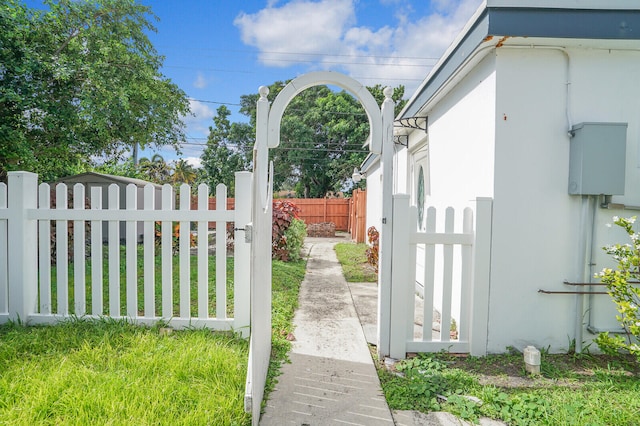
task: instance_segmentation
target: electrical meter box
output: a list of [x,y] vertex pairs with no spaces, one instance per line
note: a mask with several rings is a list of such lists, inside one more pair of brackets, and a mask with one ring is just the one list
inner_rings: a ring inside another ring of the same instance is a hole
[[627,123],[610,123],[586,122],[575,125],[571,130],[572,136],[570,143],[569,194],[574,195],[624,195],[625,180],[626,146]]

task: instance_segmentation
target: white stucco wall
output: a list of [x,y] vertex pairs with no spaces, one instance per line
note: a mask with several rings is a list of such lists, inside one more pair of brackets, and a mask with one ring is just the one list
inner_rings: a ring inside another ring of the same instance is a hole
[[[413,167],[416,162],[425,166],[425,209],[434,206],[437,210],[437,231],[443,232],[446,207],[453,207],[456,212],[456,232],[462,232],[462,217],[464,208],[469,207],[475,210],[475,197],[492,197],[493,193],[495,83],[494,58],[490,54],[433,108],[423,113],[428,116],[428,136],[422,130],[415,130],[410,136],[408,149],[402,151],[406,180],[405,191],[411,195],[412,204],[416,204],[416,171]],[[442,312],[442,252],[438,250],[436,256],[434,307]],[[456,260],[451,311],[454,319],[460,321],[460,308],[459,265]],[[423,260],[423,247],[418,245],[417,274],[417,292],[422,294]]]
[[[613,198],[616,202],[637,203],[640,199],[638,159],[638,121],[640,117],[640,89],[635,81],[640,72],[640,52],[619,52],[606,50],[571,48],[566,51],[535,48],[498,48],[496,52],[496,73],[495,174],[488,352],[501,352],[509,345],[523,347],[529,344],[559,350],[566,349],[574,335],[575,315],[575,296],[539,294],[537,289],[568,290],[563,280],[578,281],[583,279],[579,246],[580,234],[588,230],[580,228],[582,197],[568,195],[569,153],[568,125],[583,122],[628,122],[626,196]],[[601,269],[606,259],[599,248],[604,244],[619,237],[619,231],[604,226],[616,212],[597,208],[596,213],[595,240],[595,271]],[[591,312],[599,328],[615,325],[608,296],[594,296],[590,307],[585,296],[585,310]],[[570,96],[566,96],[567,78],[570,82]],[[584,341],[593,337],[585,332]]]
[[379,231],[381,230],[382,204],[382,169],[379,162],[376,162],[366,173],[366,187],[367,191],[366,208],[366,232],[372,225]]
[[426,112],[429,118],[428,137],[428,175],[430,192],[426,199],[427,206],[433,206],[440,210],[450,206],[461,212],[466,207],[475,208],[475,198],[479,196],[489,197],[493,196],[493,165],[494,161],[493,146],[494,136],[495,86],[494,57],[490,54],[470,73],[441,101],[430,110]]

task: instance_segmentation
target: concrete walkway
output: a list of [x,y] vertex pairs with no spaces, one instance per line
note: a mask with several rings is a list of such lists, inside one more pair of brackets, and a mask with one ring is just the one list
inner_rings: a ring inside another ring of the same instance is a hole
[[272,425],[394,425],[394,421],[382,392],[378,378],[350,292],[333,249],[336,242],[346,240],[306,238],[305,247],[309,254],[306,275],[300,290],[299,307],[294,317],[295,339],[290,355],[291,363],[283,365],[275,390],[271,394],[260,423],[265,426]]
[[[270,395],[260,422],[264,426],[296,425],[301,426],[335,425],[398,426],[439,426],[470,425],[450,414],[441,412],[425,414],[411,411],[391,412],[383,395],[367,342],[375,343],[377,314],[377,283],[346,283],[333,248],[337,242],[349,242],[348,237],[340,238],[306,238],[304,251],[308,256],[307,272],[301,286],[299,298],[299,307],[294,317],[294,341],[289,355],[291,363],[283,365],[275,389]],[[490,426],[504,424],[487,419],[481,419],[480,424]]]

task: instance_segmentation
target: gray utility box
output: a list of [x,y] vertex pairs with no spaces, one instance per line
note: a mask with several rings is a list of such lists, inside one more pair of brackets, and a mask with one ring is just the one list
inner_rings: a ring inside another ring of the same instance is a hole
[[626,142],[627,123],[604,123],[586,122],[575,125],[571,132],[573,136],[570,142],[569,195],[624,195],[625,182]]

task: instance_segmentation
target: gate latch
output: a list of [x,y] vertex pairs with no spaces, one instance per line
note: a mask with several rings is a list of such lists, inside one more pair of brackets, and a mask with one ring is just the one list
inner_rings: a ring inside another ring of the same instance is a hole
[[234,228],[235,231],[244,231],[245,235],[245,243],[252,243],[252,239],[253,227],[251,223],[250,224],[246,224],[244,228]]

